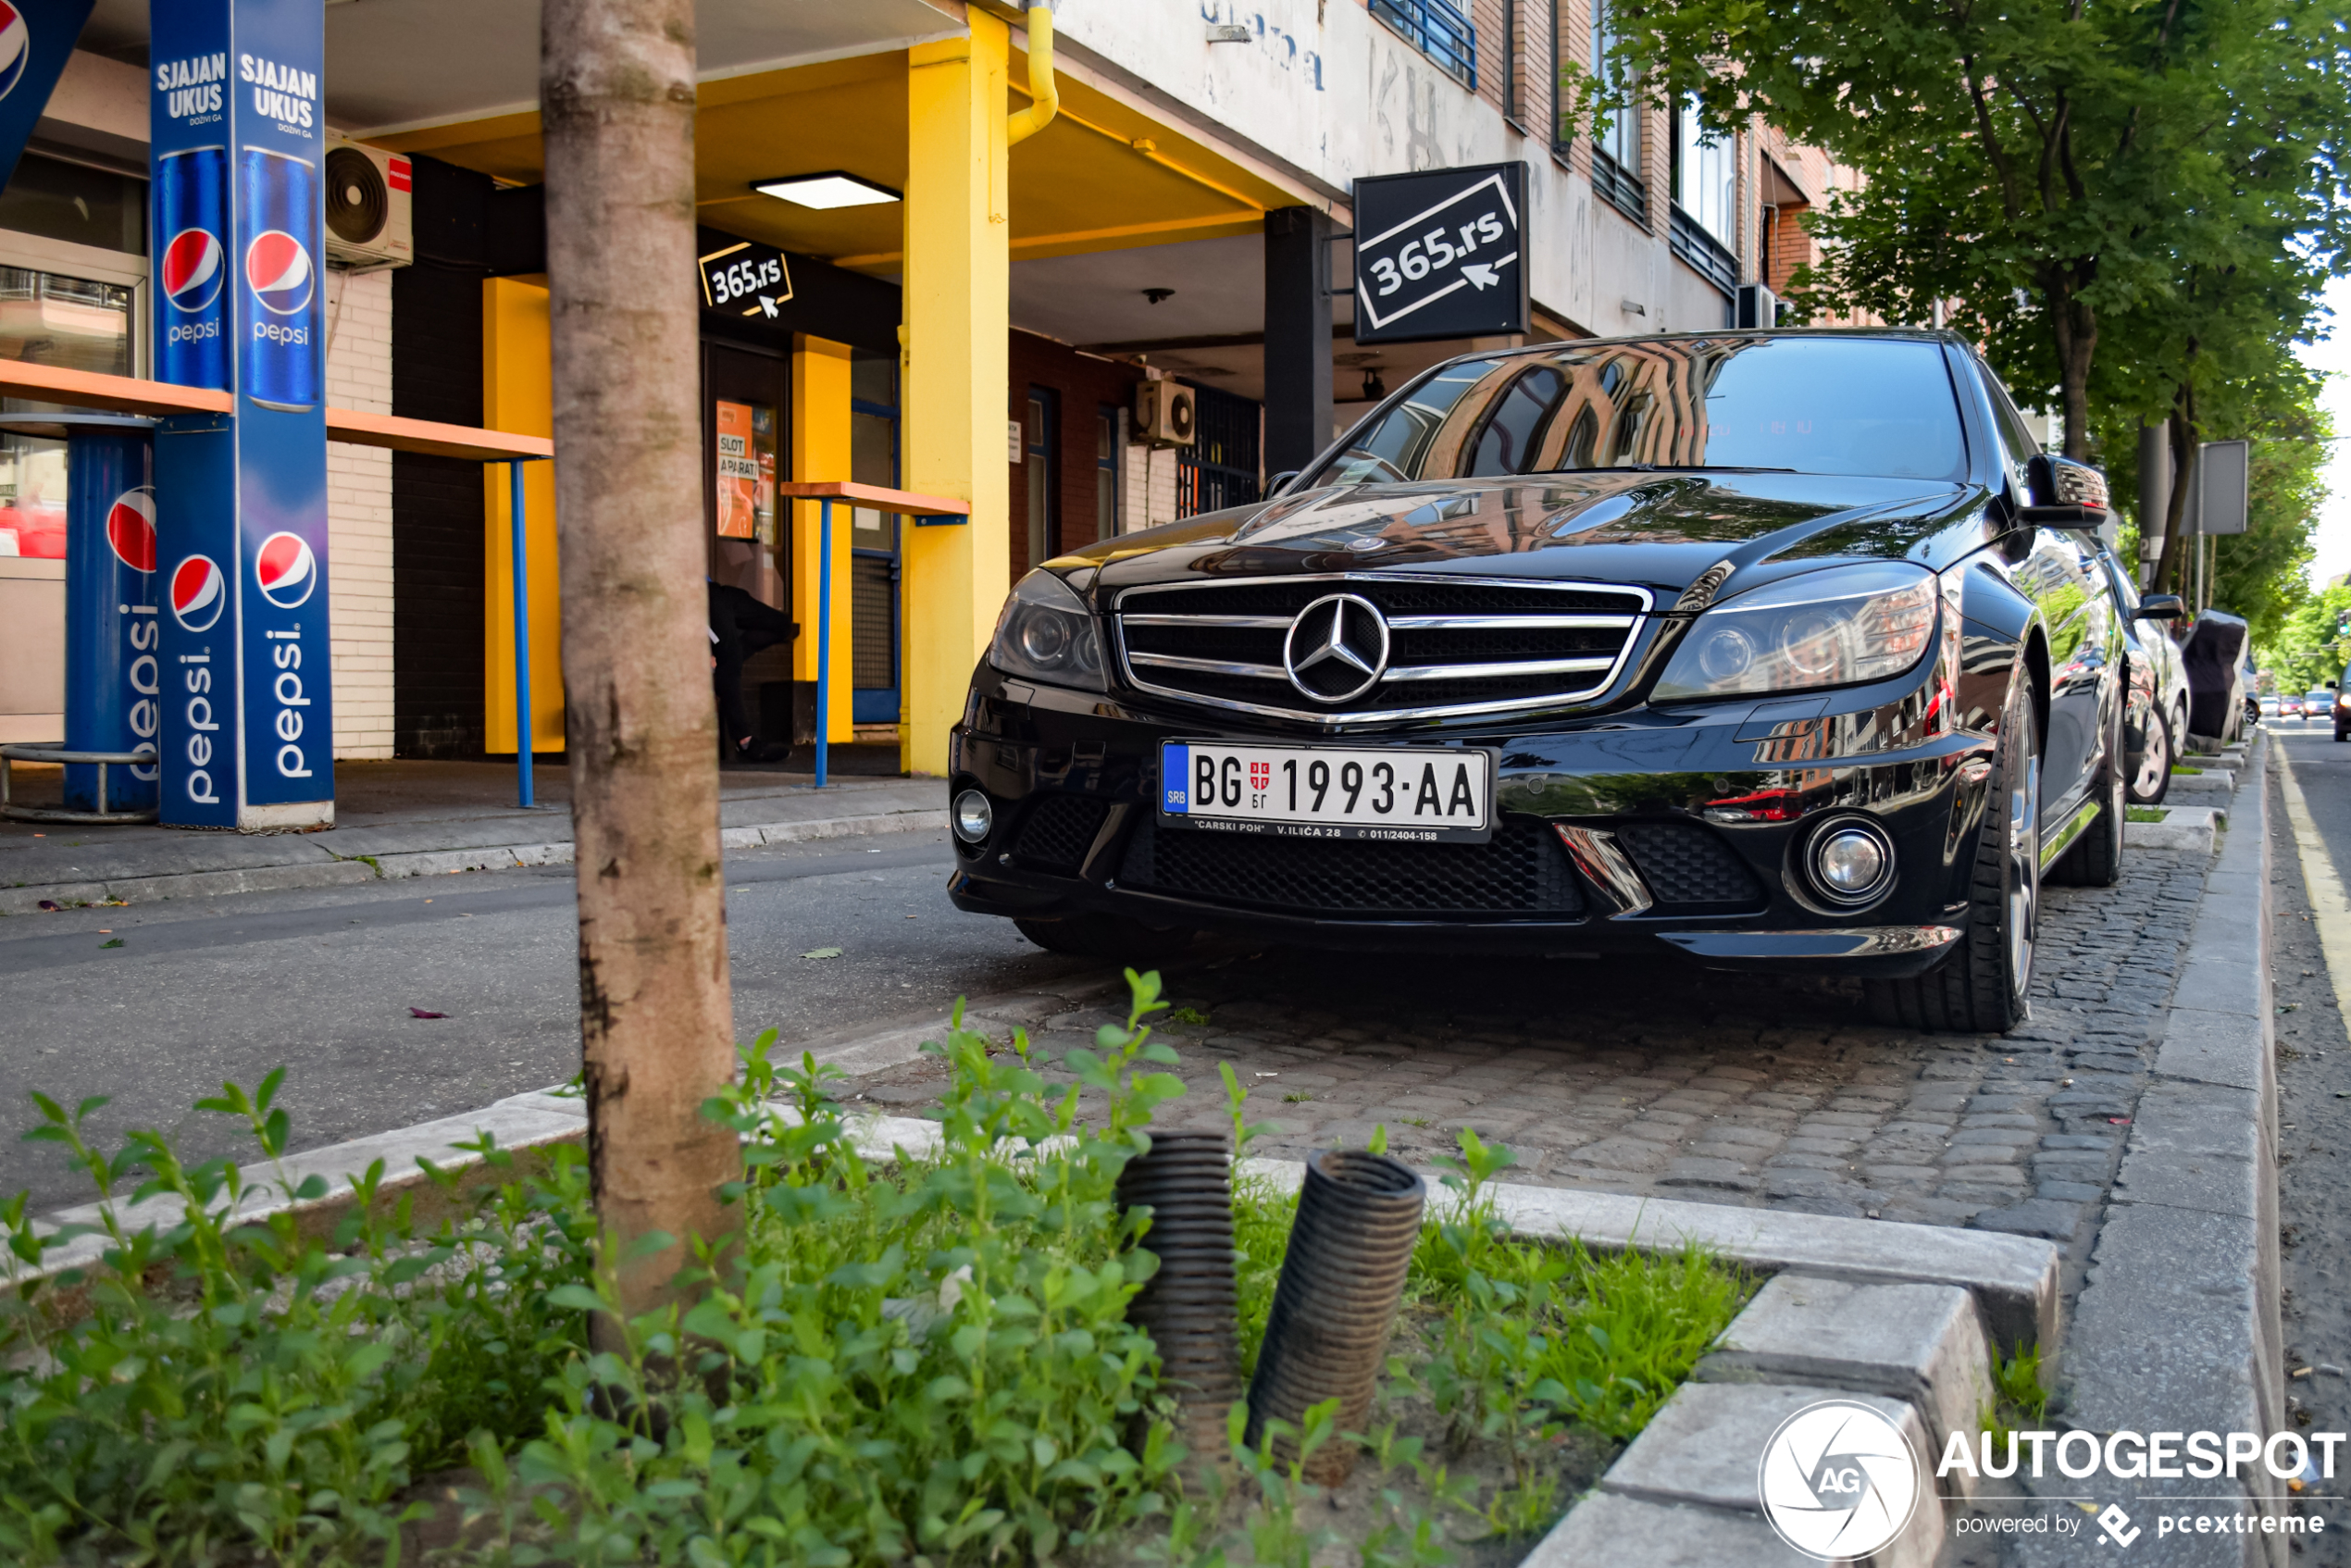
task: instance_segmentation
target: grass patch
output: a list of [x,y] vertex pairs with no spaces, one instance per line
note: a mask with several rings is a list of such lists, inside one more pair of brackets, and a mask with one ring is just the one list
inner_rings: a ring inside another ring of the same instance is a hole
[[[862,1156],[826,1066],[773,1061],[771,1033],[745,1052],[743,1083],[707,1108],[746,1137],[746,1178],[728,1189],[731,1251],[697,1246],[678,1306],[617,1325],[610,1260],[600,1255],[582,1151],[563,1145],[531,1172],[486,1139],[475,1148],[506,1180],[467,1207],[453,1174],[427,1169],[462,1217],[421,1225],[409,1200],[379,1198],[379,1164],[331,1236],[305,1235],[290,1215],[231,1228],[208,1216],[255,1185],[322,1198],[323,1180],[291,1181],[280,1072],[199,1104],[250,1128],[255,1158],[186,1167],[156,1132],[102,1151],[82,1130],[102,1100],[68,1111],[44,1098],[35,1138],[59,1145],[100,1190],[107,1269],[82,1281],[86,1311],[49,1311],[50,1291],[30,1286],[0,1308],[0,1559],[31,1564],[461,1563],[917,1564],[1304,1563],[1337,1535],[1365,1564],[1511,1562],[1653,1413],[1748,1296],[1750,1283],[1697,1253],[1603,1255],[1513,1240],[1495,1220],[1488,1185],[1512,1157],[1468,1133],[1416,1251],[1387,1380],[1364,1434],[1335,1433],[1327,1409],[1308,1420],[1307,1444],[1360,1438],[1369,1450],[1354,1479],[1329,1498],[1236,1440],[1228,1468],[1185,1467],[1151,1339],[1125,1321],[1126,1302],[1155,1265],[1140,1219],[1117,1210],[1113,1184],[1162,1102],[1183,1090],[1146,1021],[1160,1006],[1156,976],[1138,977],[1130,1018],[1067,1059],[1079,1082],[1050,1090],[1020,1036],[1007,1053],[957,1025],[936,1051],[951,1069],[936,1156],[877,1162]],[[1235,1203],[1243,1354],[1253,1366],[1295,1202],[1244,1179]],[[39,1235],[21,1194],[0,1210],[15,1264],[36,1264],[61,1238]],[[185,1224],[131,1231],[120,1200],[155,1193],[189,1205]],[[1227,1110],[1245,1145],[1247,1092],[1225,1066]]]
[[2177,777],[2201,776],[2206,770],[2197,766],[2174,764],[2170,770],[2171,775]]
[[2125,807],[2126,821],[2135,823],[2159,823],[2165,820],[2170,813],[2163,807],[2133,805]]

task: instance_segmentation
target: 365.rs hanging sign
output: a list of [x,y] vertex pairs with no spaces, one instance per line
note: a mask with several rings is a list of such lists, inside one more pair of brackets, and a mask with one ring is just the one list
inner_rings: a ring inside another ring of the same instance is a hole
[[1525,207],[1525,168],[1516,162],[1356,180],[1353,189],[1355,341],[1360,344],[1522,333],[1528,328],[1528,292],[1523,223]]

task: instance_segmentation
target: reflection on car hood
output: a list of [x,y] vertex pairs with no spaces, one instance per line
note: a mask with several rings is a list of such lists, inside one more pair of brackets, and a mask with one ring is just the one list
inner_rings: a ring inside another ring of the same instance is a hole
[[1744,585],[1843,557],[1914,559],[1937,567],[1968,546],[1937,538],[1985,500],[1981,488],[1926,480],[1749,472],[1649,472],[1602,470],[1559,475],[1321,488],[1110,540],[1051,563],[1058,570],[1100,566],[1101,590],[1167,581],[1347,570],[1438,570],[1473,575],[1606,581],[1645,585],[1670,599],[1710,568],[1726,562]]

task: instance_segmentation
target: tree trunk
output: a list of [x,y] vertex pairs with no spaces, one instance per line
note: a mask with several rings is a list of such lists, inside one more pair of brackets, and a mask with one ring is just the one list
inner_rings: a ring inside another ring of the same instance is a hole
[[2077,460],[2088,462],[2086,387],[2096,346],[2097,329],[2095,308],[2082,303],[2054,265],[2044,278],[2044,295],[2057,347],[2060,372],[2060,403],[2064,431],[2064,455]]
[[2164,523],[2166,534],[2151,591],[2178,592],[2190,539],[2183,533],[2189,496],[2197,481],[2199,450],[2195,423],[2194,383],[2183,383],[2177,389],[2172,411],[2167,420],[2168,444],[2172,461],[2172,486]]
[[[735,1066],[717,813],[716,729],[709,650],[702,507],[693,201],[694,14],[693,0],[542,0],[541,101],[545,147],[555,472],[578,910],[580,1011],[593,1189],[625,1310],[632,1315],[665,1303],[690,1234],[716,1238],[724,1219],[715,1190],[740,1172],[736,1136],[700,1114]],[[675,1239],[632,1261],[628,1251],[654,1231]]]

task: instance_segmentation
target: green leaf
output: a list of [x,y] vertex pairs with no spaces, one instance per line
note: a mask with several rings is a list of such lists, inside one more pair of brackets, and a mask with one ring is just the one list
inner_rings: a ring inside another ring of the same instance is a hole
[[547,1292],[544,1299],[553,1307],[573,1311],[592,1313],[603,1311],[605,1304],[593,1290],[583,1285],[566,1284],[556,1288]]

